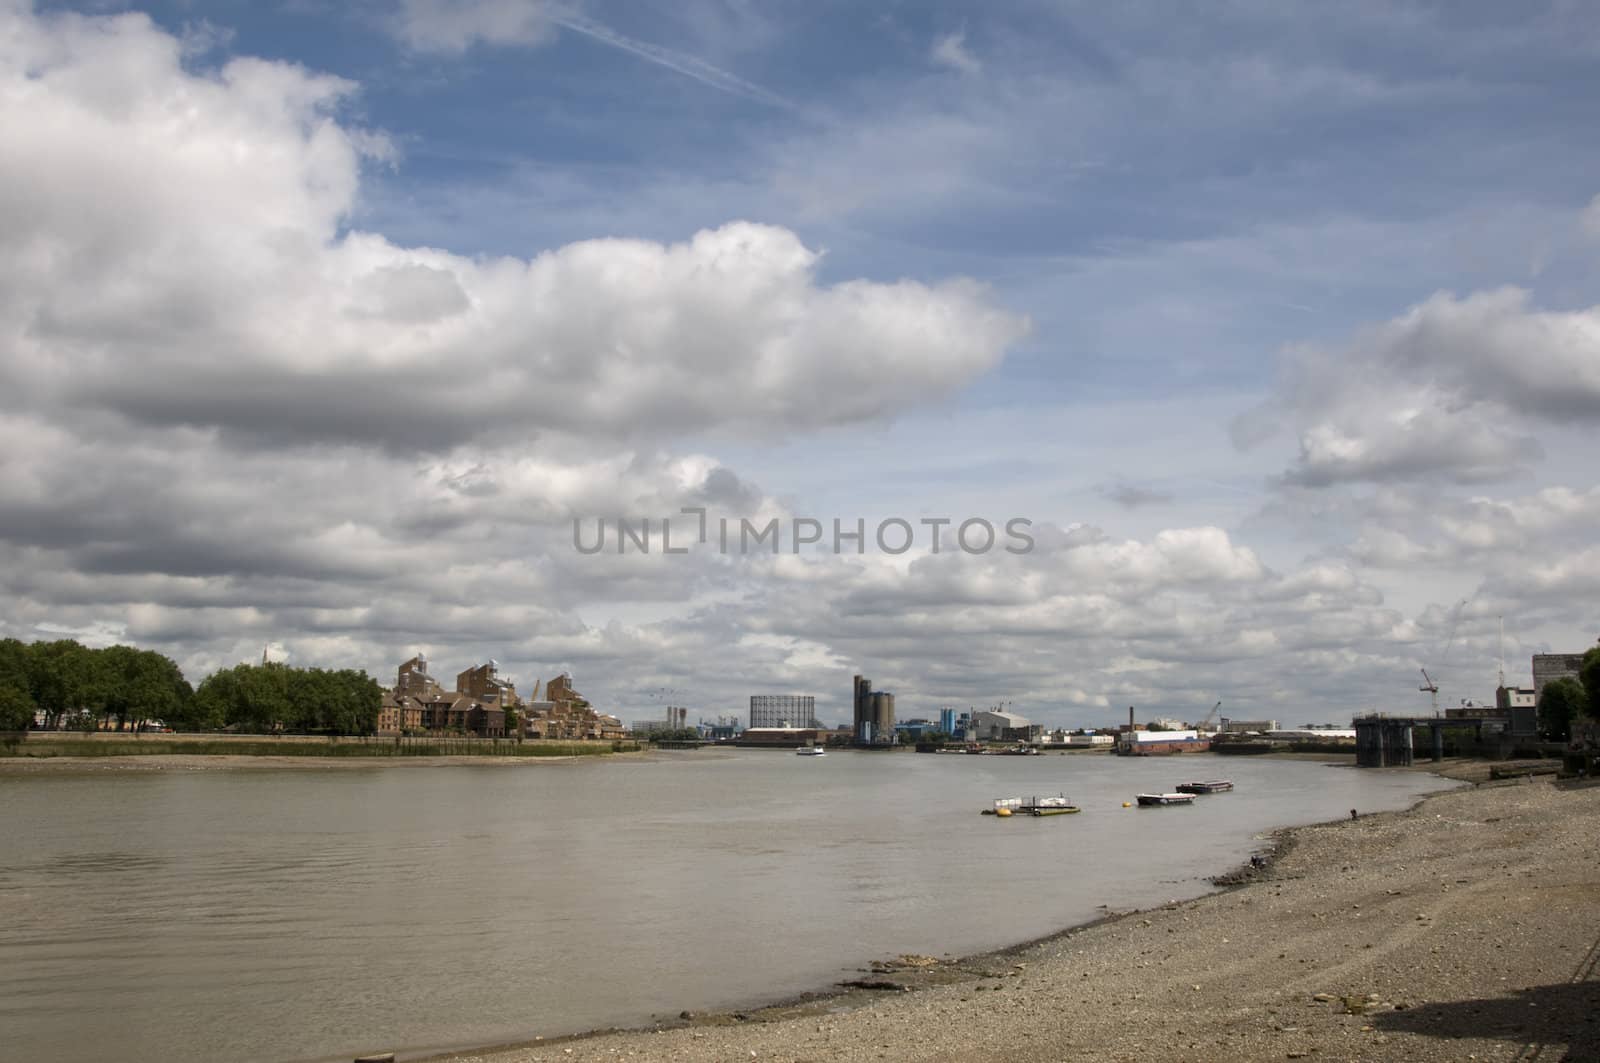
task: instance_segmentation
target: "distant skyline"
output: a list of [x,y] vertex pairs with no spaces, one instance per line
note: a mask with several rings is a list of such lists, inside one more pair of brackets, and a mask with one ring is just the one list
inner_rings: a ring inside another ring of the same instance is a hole
[[[907,719],[1000,702],[1046,727],[1108,724],[1126,715],[1273,717],[1290,724],[1427,708],[1425,666],[1444,706],[1493,697],[1503,617],[1507,680],[1530,685],[1530,654],[1584,651],[1599,637],[1600,179],[1589,104],[1600,85],[1600,22],[1575,5],[1239,3],[1185,11],[1170,4],[457,0],[0,3],[0,636],[129,643],[171,655],[192,679],[263,653],[299,666],[360,667],[384,679],[416,652],[459,669],[492,658],[520,685],[567,670],[602,712],[647,719],[664,691],[705,718],[742,713],[752,692],[813,692],[821,719],[850,719],[850,675],[873,675]],[[573,548],[573,522],[677,514],[686,506],[756,523],[901,518],[918,529],[910,550],[585,554]],[[921,519],[1031,520],[1029,552],[931,550]]]

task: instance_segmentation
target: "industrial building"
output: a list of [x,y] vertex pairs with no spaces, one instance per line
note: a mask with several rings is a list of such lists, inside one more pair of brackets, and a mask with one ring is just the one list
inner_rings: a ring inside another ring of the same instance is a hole
[[751,695],[750,700],[750,712],[749,727],[754,729],[791,727],[806,728],[818,728],[822,726],[815,716],[815,697],[810,695]]
[[1221,722],[1221,730],[1225,733],[1263,733],[1279,730],[1278,721],[1269,719],[1255,720],[1244,720],[1224,718]]
[[1038,738],[1042,730],[1042,726],[1033,724],[1027,718],[1013,713],[997,710],[981,710],[972,713],[970,736],[977,741],[1031,741]]
[[1584,653],[1574,654],[1537,654],[1532,656],[1532,669],[1536,704],[1546,684],[1564,678],[1579,679]]
[[854,709],[852,733],[856,744],[867,746],[891,746],[895,744],[894,694],[884,691],[873,692],[871,680],[857,674],[854,678],[853,703]]

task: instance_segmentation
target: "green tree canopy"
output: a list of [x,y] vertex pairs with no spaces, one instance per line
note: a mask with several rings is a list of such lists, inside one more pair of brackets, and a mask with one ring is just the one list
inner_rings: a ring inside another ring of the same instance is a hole
[[211,726],[228,726],[254,733],[282,730],[345,734],[369,734],[375,731],[383,694],[376,681],[361,670],[298,669],[274,662],[263,665],[241,664],[215,673],[202,682],[194,697],[195,716]]
[[29,667],[29,690],[35,704],[46,713],[47,726],[54,726],[64,718],[99,710],[98,698],[102,695],[104,687],[96,654],[73,639],[34,643],[27,647]]
[[36,707],[31,697],[24,688],[12,685],[0,685],[0,732],[26,730],[32,725],[35,715]]
[[1589,650],[1584,654],[1580,668],[1579,678],[1585,693],[1587,714],[1592,717],[1600,717],[1600,645]]
[[242,731],[261,733],[287,726],[291,716],[287,669],[279,664],[254,665],[243,663],[214,673],[202,682],[195,695],[200,715],[222,726],[230,726]]
[[160,653],[117,645],[96,652],[100,664],[96,677],[100,689],[97,700],[106,716],[116,718],[119,727],[136,725],[149,720],[167,722],[182,719],[184,706],[193,694],[176,663]]
[[30,688],[30,655],[27,646],[17,639],[0,639],[0,731],[21,731],[32,725],[36,708]]
[[1582,684],[1571,678],[1561,678],[1545,685],[1539,697],[1538,712],[1540,731],[1545,738],[1552,741],[1566,741],[1570,736],[1571,721],[1586,715],[1587,697]]

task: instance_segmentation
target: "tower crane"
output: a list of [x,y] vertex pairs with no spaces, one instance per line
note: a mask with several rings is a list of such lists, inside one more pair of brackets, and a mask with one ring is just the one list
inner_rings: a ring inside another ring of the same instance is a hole
[[1438,711],[1438,685],[1428,675],[1425,669],[1421,669],[1424,680],[1424,684],[1418,687],[1419,691],[1429,692],[1431,696],[1431,701],[1433,714],[1437,717]]

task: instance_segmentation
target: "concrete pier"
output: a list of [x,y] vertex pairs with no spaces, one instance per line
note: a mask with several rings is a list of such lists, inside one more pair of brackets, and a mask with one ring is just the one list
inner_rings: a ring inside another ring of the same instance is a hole
[[1426,728],[1429,732],[1429,751],[1433,762],[1442,761],[1444,751],[1443,734],[1444,728],[1473,729],[1481,739],[1483,720],[1437,716],[1392,716],[1384,714],[1372,714],[1353,719],[1356,732],[1357,765],[1363,767],[1411,766],[1415,761],[1414,736],[1417,729]]

